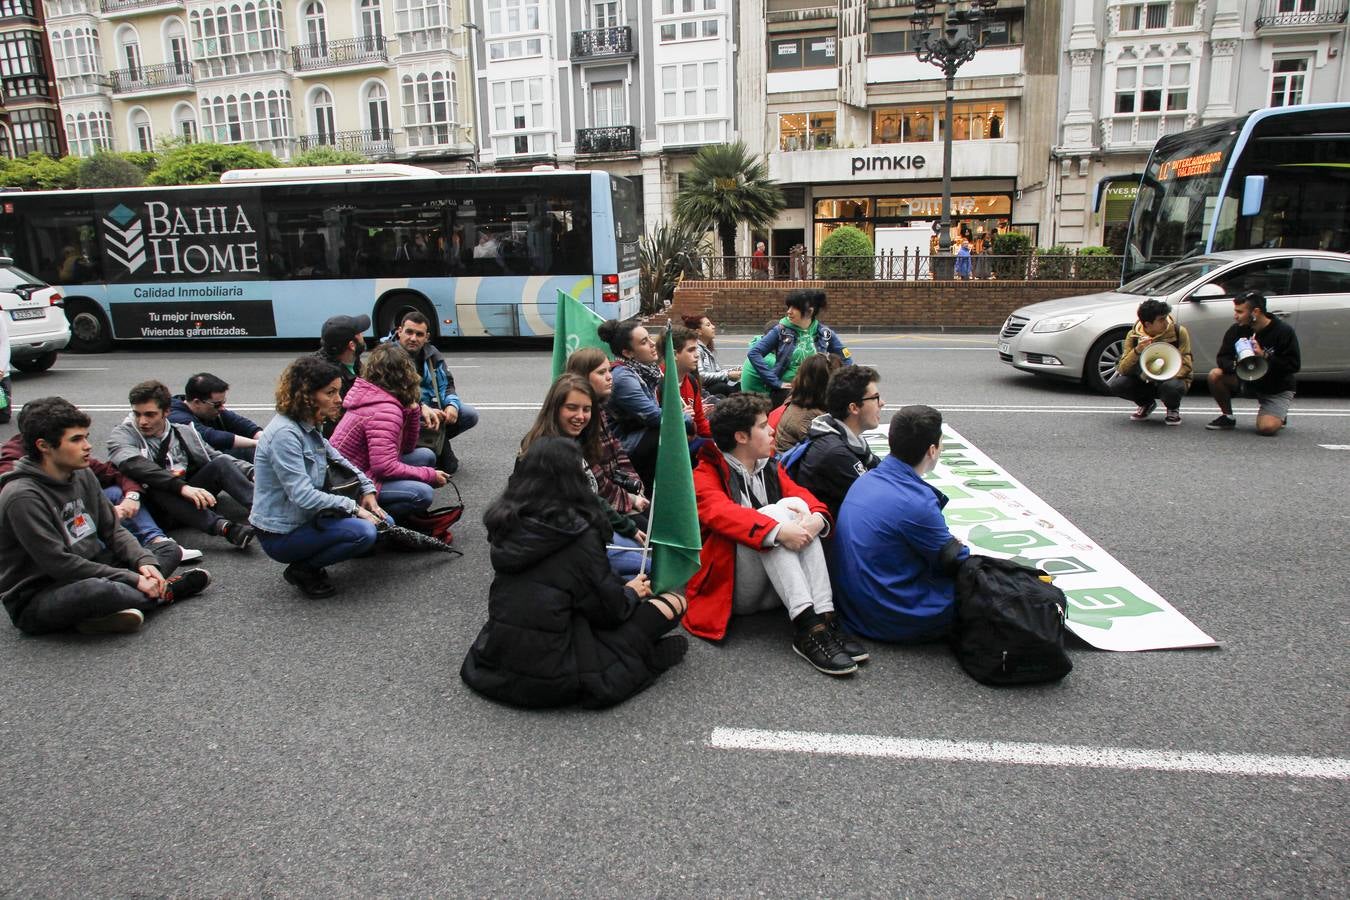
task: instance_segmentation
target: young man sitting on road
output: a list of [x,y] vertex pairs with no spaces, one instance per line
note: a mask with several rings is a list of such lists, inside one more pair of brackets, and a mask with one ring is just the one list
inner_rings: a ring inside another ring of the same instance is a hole
[[431,432],[443,431],[444,437],[437,459],[437,468],[451,475],[457,471],[459,462],[451,446],[451,439],[479,424],[478,410],[458,397],[453,376],[441,352],[430,341],[430,325],[426,317],[418,311],[405,313],[393,337],[412,358],[421,379],[423,430],[425,438]]
[[90,470],[89,416],[61,397],[49,397],[27,403],[21,422],[27,456],[3,477],[5,489],[0,495],[0,596],[16,627],[32,635],[74,629],[86,633],[119,633],[139,630],[146,612],[199,593],[210,583],[209,573],[199,568],[171,578],[173,562],[159,560],[119,524],[118,517]]
[[172,398],[169,416],[171,423],[194,426],[205,442],[220,452],[252,463],[262,428],[248,418],[225,408],[229,384],[211,373],[198,373],[187,381],[184,394]]
[[130,478],[147,486],[142,498],[160,522],[184,524],[208,534],[224,536],[234,546],[245,549],[254,538],[254,530],[246,523],[229,521],[214,512],[218,494],[224,492],[247,509],[253,503],[252,464],[220,453],[206,443],[193,427],[171,423],[166,416],[171,401],[168,389],[159,381],[148,381],[135,385],[128,394],[132,412],[113,431],[107,441],[111,462]]
[[[356,316],[339,315],[331,317],[324,322],[321,332],[321,347],[313,355],[338,367],[341,374],[340,397],[345,398],[360,373],[361,356],[366,350],[364,332],[370,328],[371,322],[369,317],[364,315]],[[324,436],[330,438],[344,411],[340,406],[336,418],[325,422],[319,427]]]
[[822,673],[848,676],[869,656],[863,647],[837,630],[829,576],[819,537],[828,529],[827,507],[783,473],[773,458],[774,435],[766,416],[769,402],[757,395],[742,393],[723,399],[709,417],[713,443],[702,446],[693,475],[703,542],[700,571],[689,581],[685,626],[695,635],[714,640],[724,639],[730,617],[786,606],[794,628],[793,649]]
[[[1137,309],[1137,321],[1126,337],[1121,356],[1107,386],[1113,395],[1135,402],[1137,408],[1129,417],[1134,421],[1144,421],[1155,410],[1161,398],[1166,411],[1164,421],[1169,426],[1181,425],[1180,405],[1191,384],[1193,360],[1189,331],[1172,319],[1170,305],[1163,300],[1149,299],[1142,302]],[[1168,343],[1176,348],[1181,358],[1181,369],[1170,378],[1161,381],[1147,377],[1140,364],[1140,356],[1152,343]]]
[[[1296,333],[1288,323],[1267,312],[1267,297],[1256,291],[1247,291],[1234,299],[1234,321],[1221,340],[1216,357],[1217,364],[1208,375],[1210,393],[1222,413],[1205,426],[1211,430],[1233,430],[1236,426],[1231,403],[1232,395],[1255,396],[1259,402],[1255,428],[1262,436],[1274,436],[1285,426],[1297,386],[1296,373],[1301,369],[1301,351]],[[1236,375],[1236,341],[1243,338],[1250,339],[1253,351],[1267,361],[1268,369],[1264,376],[1255,380],[1240,382]]]
[[860,477],[881,463],[861,436],[864,431],[876,428],[879,424],[883,402],[878,388],[879,374],[870,366],[854,366],[837,370],[831,377],[826,395],[827,413],[816,417],[808,429],[806,446],[788,473],[801,485],[826,504],[835,520],[849,488]]
[[923,480],[939,459],[942,434],[942,415],[930,406],[905,406],[893,416],[888,433],[890,452],[880,465],[857,480],[842,504],[832,548],[832,561],[839,611],[844,625],[861,636],[892,642],[921,641],[945,636],[953,617],[955,572],[970,551],[952,536],[941,513],[948,498]]

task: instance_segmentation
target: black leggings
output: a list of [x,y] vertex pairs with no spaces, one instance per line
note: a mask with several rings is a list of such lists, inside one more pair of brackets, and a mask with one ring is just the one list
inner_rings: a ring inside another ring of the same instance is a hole
[[628,451],[629,458],[633,465],[646,490],[647,495],[651,496],[654,480],[660,436],[659,428],[652,427],[645,430],[636,446]]

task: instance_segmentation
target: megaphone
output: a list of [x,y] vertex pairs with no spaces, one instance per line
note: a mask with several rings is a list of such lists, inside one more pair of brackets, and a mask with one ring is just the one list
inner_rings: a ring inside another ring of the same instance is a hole
[[1257,354],[1249,338],[1240,338],[1235,343],[1235,348],[1237,359],[1235,367],[1237,377],[1246,381],[1255,381],[1264,377],[1268,370],[1269,364],[1265,357]]
[[1156,341],[1147,346],[1142,352],[1139,360],[1142,376],[1147,380],[1162,382],[1176,377],[1182,366],[1182,356],[1174,344]]

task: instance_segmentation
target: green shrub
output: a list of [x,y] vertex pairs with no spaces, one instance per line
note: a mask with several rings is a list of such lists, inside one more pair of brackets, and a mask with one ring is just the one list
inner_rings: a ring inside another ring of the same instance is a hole
[[98,153],[81,161],[77,173],[77,183],[79,188],[107,188],[140,186],[144,183],[146,174],[142,169],[122,156],[111,153]]
[[994,273],[998,279],[1008,279],[1021,280],[1028,278],[1029,259],[1031,252],[1031,240],[1027,235],[1016,232],[1004,232],[995,236],[993,241]]
[[70,156],[54,159],[41,153],[35,153],[15,159],[0,159],[0,186],[18,187],[28,191],[71,189],[77,187],[77,174],[80,162],[79,158]]
[[1121,259],[1113,253],[1110,248],[1103,246],[1085,246],[1078,249],[1075,264],[1076,277],[1083,280],[1117,280],[1121,273]]
[[353,165],[365,164],[370,161],[357,151],[343,150],[329,146],[316,146],[295,157],[290,164],[294,166]]
[[1071,251],[1067,247],[1060,245],[1047,248],[1037,248],[1036,253],[1036,278],[1046,280],[1063,280],[1071,277],[1072,263]]
[[874,275],[874,249],[871,241],[864,232],[854,226],[843,226],[834,231],[822,242],[819,252],[818,272],[822,279],[871,279]]
[[147,176],[157,167],[159,160],[159,154],[151,151],[125,151],[112,154],[129,162],[137,167]]
[[148,184],[161,185],[218,183],[221,173],[233,169],[273,168],[281,164],[269,153],[265,153],[244,145],[224,145],[209,143],[196,143],[170,148],[163,155],[157,168],[146,180]]

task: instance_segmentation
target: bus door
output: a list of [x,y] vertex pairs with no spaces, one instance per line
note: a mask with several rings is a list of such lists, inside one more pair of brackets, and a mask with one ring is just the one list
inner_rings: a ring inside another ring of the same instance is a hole
[[1222,296],[1199,296],[1204,293],[1197,288],[1180,303],[1175,305],[1176,319],[1189,330],[1192,345],[1194,373],[1201,376],[1214,366],[1219,345],[1227,329],[1234,324],[1234,296],[1256,289],[1268,297],[1268,310],[1295,325],[1297,310],[1293,295],[1294,261],[1292,257],[1258,261],[1222,270],[1201,283],[1216,285],[1222,289]]
[[1299,263],[1304,270],[1298,273],[1306,282],[1305,293],[1298,297],[1297,333],[1302,361],[1301,372],[1311,376],[1317,374],[1336,374],[1341,376],[1350,371],[1350,261],[1327,258],[1304,258]]

